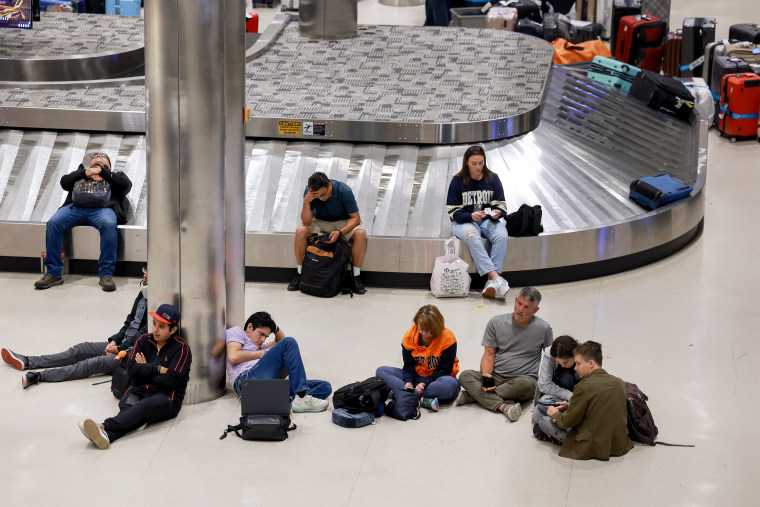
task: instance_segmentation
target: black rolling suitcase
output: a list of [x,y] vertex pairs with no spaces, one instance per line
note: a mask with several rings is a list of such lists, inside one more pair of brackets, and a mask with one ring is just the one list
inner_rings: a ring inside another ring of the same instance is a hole
[[723,81],[723,77],[728,74],[749,73],[753,72],[751,66],[746,62],[740,58],[736,57],[718,56],[714,61],[712,65],[712,74],[709,80],[711,91],[715,100],[720,100],[721,94],[721,86]]
[[517,9],[518,16],[518,20],[527,19],[536,22],[542,22],[542,16],[539,5],[532,0],[513,0],[503,1],[503,0],[499,2],[493,1],[494,6],[497,6],[501,5]]
[[581,21],[570,21],[573,28],[572,38],[571,42],[576,43],[585,42],[591,40],[600,39],[604,29],[603,25],[597,23]]
[[682,35],[682,55],[680,68],[682,77],[702,77],[703,73],[703,59],[706,46],[715,41],[715,34],[716,20],[713,18],[685,18],[683,22]]
[[732,25],[729,29],[729,39],[736,39],[740,41],[748,41],[756,44],[760,43],[760,24],[743,23]]
[[517,26],[516,30],[517,32],[529,35],[540,38],[544,39],[544,32],[543,23],[538,23],[528,19],[520,19]]
[[635,78],[629,94],[649,107],[673,116],[684,121],[688,121],[694,108],[694,98],[683,83],[675,79],[647,70],[642,70]]

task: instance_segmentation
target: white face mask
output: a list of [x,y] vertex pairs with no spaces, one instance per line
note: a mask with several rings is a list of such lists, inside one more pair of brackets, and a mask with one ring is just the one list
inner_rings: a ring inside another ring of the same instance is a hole
[[148,287],[141,279],[140,284],[141,292],[143,297],[146,299],[148,298]]

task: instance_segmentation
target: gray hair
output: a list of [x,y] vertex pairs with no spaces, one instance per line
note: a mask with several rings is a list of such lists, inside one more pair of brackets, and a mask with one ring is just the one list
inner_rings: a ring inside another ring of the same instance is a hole
[[536,288],[528,286],[523,288],[520,292],[518,296],[530,301],[536,306],[539,305],[542,297],[540,292]]

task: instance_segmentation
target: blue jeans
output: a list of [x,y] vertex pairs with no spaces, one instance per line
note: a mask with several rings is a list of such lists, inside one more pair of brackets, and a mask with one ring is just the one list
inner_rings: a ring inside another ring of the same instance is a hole
[[[492,271],[501,274],[504,260],[507,252],[508,235],[504,223],[487,218],[478,223],[470,222],[462,224],[452,221],[452,234],[466,244],[475,263],[478,273],[482,276]],[[486,249],[481,238],[486,238],[491,244],[490,254]],[[476,233],[467,237],[469,230]]]
[[[437,398],[441,402],[445,402],[454,399],[458,394],[460,390],[460,385],[458,380],[454,377],[450,375],[444,375],[431,382],[429,377],[425,377],[415,374],[413,383],[416,387],[417,383],[423,382],[427,384],[422,394],[426,398]],[[385,366],[377,368],[376,375],[379,377],[393,390],[404,390],[403,370],[399,368]]]
[[99,277],[112,277],[114,272],[116,259],[118,237],[117,218],[115,212],[110,208],[80,208],[70,204],[58,209],[48,222],[46,229],[46,260],[47,274],[58,278],[62,276],[63,263],[61,259],[63,233],[78,225],[89,225],[95,227],[100,233]]
[[300,391],[309,391],[305,371],[297,342],[293,337],[286,337],[276,344],[262,356],[253,367],[241,373],[235,381],[234,386],[236,392],[240,395],[240,384],[243,380],[254,379],[279,379],[283,366],[287,371],[289,378],[289,387],[291,399]]

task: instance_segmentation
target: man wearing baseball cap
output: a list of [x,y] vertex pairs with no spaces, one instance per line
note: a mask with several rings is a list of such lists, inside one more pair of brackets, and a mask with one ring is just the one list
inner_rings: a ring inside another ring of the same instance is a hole
[[110,443],[145,424],[167,420],[176,417],[180,410],[187,386],[192,358],[188,344],[179,334],[180,313],[173,305],[163,304],[154,312],[148,312],[153,319],[153,332],[140,337],[128,357],[127,369],[129,376],[129,386],[119,403],[119,413],[100,424],[88,418],[78,424],[82,433],[100,449],[108,449]]

